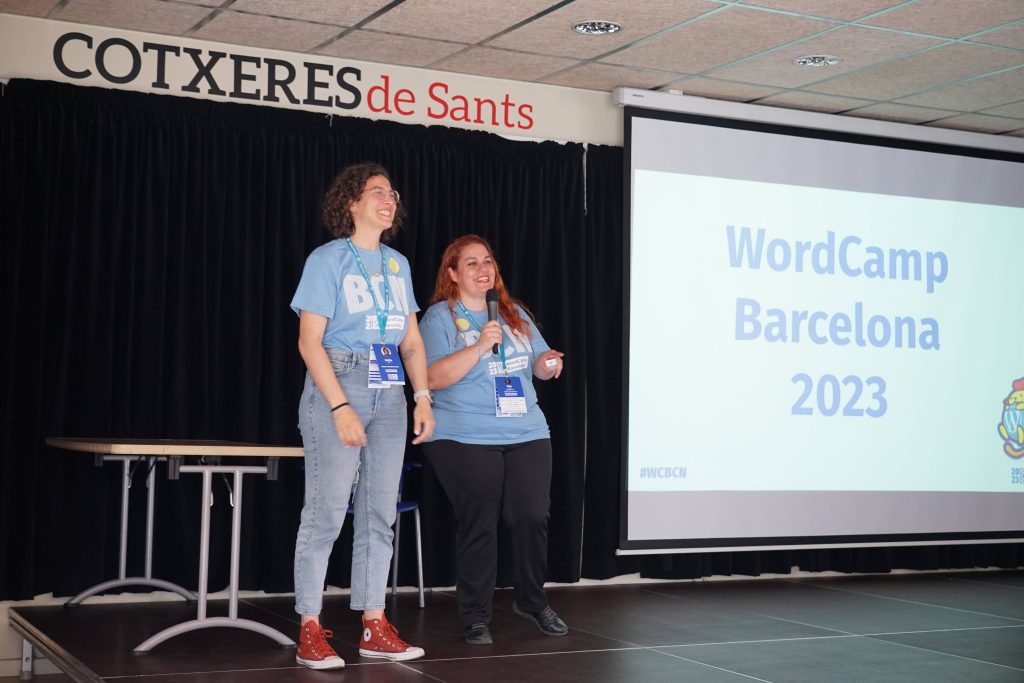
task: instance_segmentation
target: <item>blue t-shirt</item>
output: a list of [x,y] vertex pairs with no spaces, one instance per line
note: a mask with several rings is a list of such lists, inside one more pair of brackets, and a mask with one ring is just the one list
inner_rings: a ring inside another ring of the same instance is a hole
[[[530,337],[513,332],[511,327],[501,318],[508,375],[521,377],[527,408],[523,417],[496,417],[494,378],[503,376],[500,355],[486,354],[461,380],[446,388],[435,391],[433,410],[436,423],[431,440],[448,439],[471,444],[510,444],[551,437],[546,419],[537,402],[532,373],[535,356],[550,349],[528,315],[520,308],[520,313],[529,325]],[[478,326],[471,324],[458,305],[451,310],[446,301],[429,306],[420,323],[420,329],[426,349],[428,365],[477,342],[480,334],[476,326],[482,328],[487,322],[487,311],[468,311]]]
[[[326,317],[328,321],[322,341],[324,347],[342,349],[360,353],[369,353],[370,345],[381,341],[377,310],[363,274],[345,239],[335,239],[315,249],[307,258],[291,307],[297,314],[303,310]],[[414,295],[408,261],[402,254],[382,244],[376,252],[354,245],[370,279],[377,305],[383,307],[385,299],[383,270],[387,271],[387,282],[390,293],[386,331],[386,343],[399,344],[404,337],[408,315],[419,310]]]

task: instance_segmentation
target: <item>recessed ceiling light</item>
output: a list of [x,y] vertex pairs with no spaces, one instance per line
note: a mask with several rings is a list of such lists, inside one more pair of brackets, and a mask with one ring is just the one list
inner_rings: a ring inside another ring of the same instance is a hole
[[623,25],[614,22],[599,20],[593,20],[576,23],[572,28],[579,33],[589,35],[600,35],[614,33],[622,29]]
[[842,60],[838,57],[830,55],[805,55],[795,59],[793,63],[799,66],[818,67],[830,67],[839,64]]

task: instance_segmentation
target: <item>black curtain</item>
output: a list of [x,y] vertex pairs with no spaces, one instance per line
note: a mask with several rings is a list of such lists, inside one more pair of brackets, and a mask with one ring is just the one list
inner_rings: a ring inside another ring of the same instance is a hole
[[[9,331],[0,342],[0,548],[0,599],[21,599],[45,592],[67,595],[117,574],[120,472],[115,466],[95,467],[90,456],[45,448],[46,436],[220,439],[299,445],[296,411],[304,370],[296,349],[297,319],[288,307],[307,253],[330,238],[320,222],[321,198],[330,180],[345,164],[372,159],[389,167],[410,216],[392,244],[410,258],[419,307],[427,307],[441,251],[452,238],[471,231],[491,240],[511,292],[534,310],[548,343],[567,353],[566,373],[541,387],[541,402],[551,424],[556,453],[552,507],[550,577],[558,581],[578,580],[583,481],[585,405],[572,398],[583,393],[582,334],[584,312],[572,299],[585,269],[577,250],[583,239],[583,148],[574,144],[516,142],[480,133],[28,81],[12,81],[0,99],[0,203],[3,207],[1,303]],[[241,588],[291,591],[291,559],[302,496],[301,462],[284,460],[278,481],[247,478],[244,511]],[[199,478],[191,474],[169,483],[160,469],[157,487],[154,575],[191,587],[197,580]],[[436,483],[425,473],[410,480],[409,494],[424,497],[428,583],[454,584],[451,512]],[[211,545],[211,589],[227,584],[229,513],[225,488],[217,481]],[[144,504],[132,509],[128,575],[142,575]],[[348,586],[348,556],[343,541],[334,555],[329,583]],[[414,583],[411,525],[403,536],[403,583]],[[145,502],[141,472],[132,491],[133,503]]]
[[[48,591],[64,597],[117,574],[120,473],[115,466],[95,467],[90,456],[45,448],[46,436],[220,439],[299,445],[296,408],[304,371],[296,349],[297,319],[287,307],[308,252],[329,238],[320,221],[321,196],[333,176],[347,163],[372,160],[388,166],[410,215],[393,244],[410,259],[419,307],[427,307],[441,251],[452,238],[473,231],[491,240],[510,291],[534,311],[547,342],[567,355],[563,378],[539,386],[541,404],[551,425],[555,459],[549,542],[549,579],[564,582],[642,571],[645,576],[688,578],[711,574],[785,572],[794,564],[810,570],[881,571],[894,567],[1020,566],[1020,546],[992,546],[617,557],[622,338],[622,149],[511,141],[480,132],[406,125],[234,104],[16,80],[0,95],[0,308],[7,330],[0,343],[0,599],[25,599]],[[278,481],[247,477],[244,511],[241,588],[291,591],[292,553],[302,496],[301,461],[284,460]],[[199,478],[192,474],[167,482],[162,465],[158,474],[154,575],[193,588],[197,581]],[[453,521],[447,501],[428,469],[413,475],[406,492],[422,501],[427,584],[454,584]],[[227,585],[229,513],[225,488],[218,480],[212,530],[210,588]],[[133,485],[128,575],[141,575],[145,489],[139,472]],[[348,534],[343,534],[329,571],[330,584],[348,586]],[[411,524],[403,532],[402,584],[414,583]]]

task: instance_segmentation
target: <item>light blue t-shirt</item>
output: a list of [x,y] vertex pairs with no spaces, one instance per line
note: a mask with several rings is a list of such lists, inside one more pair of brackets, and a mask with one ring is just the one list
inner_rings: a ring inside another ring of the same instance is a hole
[[[370,345],[381,341],[377,312],[365,278],[345,239],[335,239],[315,249],[307,258],[291,307],[297,314],[303,310],[326,317],[328,321],[322,342],[324,347],[342,349],[360,353],[369,353]],[[385,301],[382,268],[386,271],[390,297],[386,330],[386,343],[399,344],[404,337],[408,315],[419,310],[414,295],[408,261],[402,254],[382,243],[379,250],[373,251],[355,247],[370,279],[377,305],[382,307]]]
[[[527,413],[521,417],[496,417],[494,379],[503,375],[500,356],[496,354],[485,355],[461,380],[446,388],[435,391],[433,410],[436,424],[431,440],[448,439],[471,444],[510,444],[551,437],[546,419],[537,402],[532,371],[536,355],[550,349],[527,314],[520,308],[520,312],[529,325],[530,337],[518,334],[501,318],[508,374],[521,378],[527,406]],[[441,301],[429,307],[420,322],[420,329],[426,349],[428,365],[477,342],[479,331],[487,322],[487,311],[468,311],[478,325],[470,323],[458,305],[450,310],[447,302]]]

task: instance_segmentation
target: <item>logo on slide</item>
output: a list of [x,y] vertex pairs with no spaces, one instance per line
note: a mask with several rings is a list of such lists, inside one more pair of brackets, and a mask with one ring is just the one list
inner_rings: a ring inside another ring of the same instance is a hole
[[1024,377],[1012,382],[1012,390],[1005,400],[1001,423],[998,427],[998,431],[1004,442],[1004,450],[1009,457],[1016,459],[1021,458],[1024,454]]

